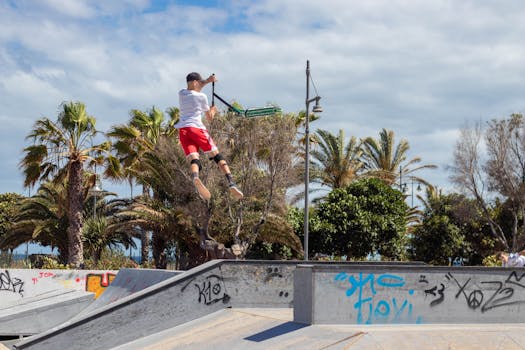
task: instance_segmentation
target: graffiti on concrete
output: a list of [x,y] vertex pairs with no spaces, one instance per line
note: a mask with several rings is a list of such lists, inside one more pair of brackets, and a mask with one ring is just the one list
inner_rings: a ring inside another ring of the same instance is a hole
[[266,276],[264,280],[265,283],[267,283],[271,281],[275,278],[283,278],[283,275],[280,270],[279,267],[268,267],[266,271]]
[[287,298],[289,295],[290,294],[286,291],[280,291],[279,293],[279,297],[282,297]]
[[436,288],[440,297],[431,301],[430,306],[433,307],[442,303],[445,298],[445,289],[450,287],[455,293],[454,299],[458,300],[463,300],[470,309],[475,310],[479,309],[481,313],[500,307],[525,303],[525,281],[520,281],[525,277],[525,273],[518,275],[517,271],[512,271],[504,281],[491,279],[486,280],[482,279],[477,283],[472,283],[472,277],[456,277],[450,272],[445,275],[445,279],[450,282],[447,286],[440,282],[440,289],[436,286],[430,289],[424,290],[425,294],[430,294],[435,295]]
[[198,303],[202,303],[206,305],[214,304],[221,301],[225,304],[229,302],[230,296],[226,292],[224,284],[222,277],[214,274],[213,274],[206,277],[205,280],[200,283],[195,283],[194,285],[198,291]]
[[427,305],[432,309],[438,309],[445,304],[447,309],[464,307],[483,314],[502,307],[512,307],[519,304],[525,304],[525,272],[512,271],[509,275],[500,276],[447,272],[443,274],[439,273],[433,273],[429,275],[393,274],[366,274],[361,272],[351,273],[341,272],[335,276],[334,281],[339,286],[344,288],[346,297],[350,299],[352,311],[349,315],[355,314],[356,322],[360,324],[387,323],[422,323],[423,319],[418,312],[429,314],[423,309]]
[[[363,273],[359,273],[357,278],[344,272],[335,275],[335,282],[346,283],[350,285],[346,292],[347,297],[357,297],[357,301],[352,305],[357,312],[357,323],[362,324],[372,324],[378,321],[382,323],[398,323],[402,322],[407,323],[420,323],[421,319],[413,316],[413,305],[409,302],[407,296],[400,299],[396,297],[376,297],[378,287],[389,289],[399,288],[405,286],[405,278],[391,274],[382,274],[377,276],[374,274],[363,275]],[[408,292],[409,297],[414,294],[414,290],[410,289]]]
[[20,278],[14,277],[11,276],[8,270],[4,270],[3,272],[0,272],[0,291],[5,291],[14,293],[18,293],[22,298],[24,295],[24,282]]
[[95,300],[100,296],[116,277],[116,274],[111,273],[107,272],[109,273],[95,274],[91,273],[86,275],[86,291],[95,293]]

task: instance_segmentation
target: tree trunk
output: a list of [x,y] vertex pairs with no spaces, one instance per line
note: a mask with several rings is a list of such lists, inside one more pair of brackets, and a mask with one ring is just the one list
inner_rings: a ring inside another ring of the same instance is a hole
[[[148,262],[149,261],[150,241],[149,236],[149,232],[144,230],[141,230],[141,263],[144,264]],[[144,185],[143,186],[143,196],[145,197],[149,197],[149,190],[148,186]]]
[[94,253],[93,260],[93,261],[96,265],[100,261],[102,254],[102,249],[104,248],[97,248]]
[[83,256],[82,227],[83,198],[82,183],[82,163],[77,160],[72,160],[69,165],[68,198],[68,215],[69,225],[67,230],[68,240],[68,264],[75,268],[82,268],[84,263]]
[[144,264],[148,262],[149,260],[150,243],[149,236],[149,232],[144,230],[141,230],[141,263]]
[[155,268],[160,269],[167,269],[167,260],[165,248],[166,248],[166,243],[165,239],[161,237],[157,234],[153,234],[152,239],[153,256]]

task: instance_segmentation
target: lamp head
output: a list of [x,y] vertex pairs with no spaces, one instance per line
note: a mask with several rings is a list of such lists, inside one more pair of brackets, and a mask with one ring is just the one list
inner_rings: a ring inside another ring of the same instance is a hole
[[91,195],[95,195],[95,196],[103,192],[105,192],[104,191],[101,186],[100,181],[98,178],[95,182],[94,186],[90,189],[89,188],[89,192]]
[[323,110],[319,103],[319,101],[321,97],[318,96],[314,99],[316,99],[316,102],[312,110],[315,113],[321,113]]

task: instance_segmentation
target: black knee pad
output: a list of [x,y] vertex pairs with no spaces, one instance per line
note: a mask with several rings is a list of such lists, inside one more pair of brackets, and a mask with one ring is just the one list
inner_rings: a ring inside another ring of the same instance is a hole
[[223,156],[219,153],[214,156],[215,157],[210,157],[209,160],[213,160],[214,161],[218,164],[221,160],[225,160]]
[[200,159],[192,159],[190,162],[190,164],[197,164],[198,166],[199,171],[203,170],[202,169],[202,165],[200,161]]

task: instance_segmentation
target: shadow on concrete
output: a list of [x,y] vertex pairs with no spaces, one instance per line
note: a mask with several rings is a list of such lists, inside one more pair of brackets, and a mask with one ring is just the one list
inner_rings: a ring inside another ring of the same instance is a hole
[[294,322],[287,322],[258,333],[245,338],[244,339],[249,341],[260,342],[276,337],[310,326],[310,325],[306,324],[302,324]]

